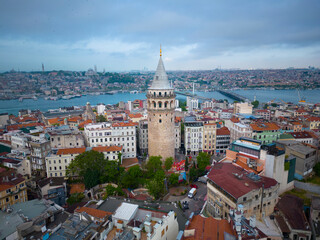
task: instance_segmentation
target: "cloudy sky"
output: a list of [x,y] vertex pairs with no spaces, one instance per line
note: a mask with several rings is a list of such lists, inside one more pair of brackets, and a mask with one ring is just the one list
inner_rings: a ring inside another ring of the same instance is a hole
[[43,62],[46,70],[86,70],[96,65],[99,71],[119,71],[148,69],[155,70],[159,54],[159,45],[162,44],[165,65],[167,70],[188,70],[211,69],[218,67],[225,69],[234,68],[248,69],[255,68],[320,67],[320,0],[314,0],[212,0],[163,0],[159,1],[145,0],[109,0],[0,0],[0,72],[12,69],[28,71],[40,69]]

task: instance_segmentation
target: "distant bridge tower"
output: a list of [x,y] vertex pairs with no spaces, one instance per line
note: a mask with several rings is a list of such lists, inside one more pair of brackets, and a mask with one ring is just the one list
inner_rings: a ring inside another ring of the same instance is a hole
[[42,72],[44,72],[44,64],[42,62]]

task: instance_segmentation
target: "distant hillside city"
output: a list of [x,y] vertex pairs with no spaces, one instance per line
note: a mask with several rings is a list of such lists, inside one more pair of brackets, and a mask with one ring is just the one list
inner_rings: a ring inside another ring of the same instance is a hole
[[[114,91],[145,91],[148,87],[153,76],[154,72],[143,71],[125,72],[120,73],[110,72],[98,72],[96,68],[85,71],[50,71],[28,72],[18,72],[14,70],[0,74],[0,99],[11,99],[44,97],[56,99],[60,98],[69,99],[80,95],[106,93]],[[176,90],[185,91],[191,90],[194,82],[196,88],[205,91],[213,90],[218,88],[225,89],[308,89],[320,88],[320,70],[311,67],[307,69],[280,69],[258,70],[220,70],[218,69],[210,71],[168,71],[168,78],[170,82]]]

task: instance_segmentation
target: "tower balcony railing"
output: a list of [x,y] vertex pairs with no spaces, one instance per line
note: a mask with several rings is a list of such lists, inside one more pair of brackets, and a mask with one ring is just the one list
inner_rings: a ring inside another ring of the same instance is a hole
[[174,92],[173,94],[161,95],[162,96],[147,93],[147,98],[153,98],[162,99],[166,99],[175,98],[176,96],[176,95]]
[[176,108],[174,107],[161,108],[155,107],[157,108],[151,107],[147,107],[147,111],[154,111],[161,112],[161,111],[165,112],[170,110],[174,110]]

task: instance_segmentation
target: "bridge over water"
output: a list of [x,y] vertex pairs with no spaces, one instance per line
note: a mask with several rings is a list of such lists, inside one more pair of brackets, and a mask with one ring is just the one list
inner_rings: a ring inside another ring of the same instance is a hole
[[203,100],[212,100],[212,98],[204,97],[196,95],[194,95],[191,93],[181,92],[175,91],[175,93],[180,95],[187,96]]
[[240,101],[248,101],[248,98],[244,97],[240,95],[229,91],[223,90],[215,90],[218,92],[223,95],[235,100]]
[[[240,101],[247,101],[248,99],[240,95],[229,91],[223,90],[214,90],[216,91],[223,95],[235,100]],[[197,98],[203,100],[210,100],[213,98],[204,97],[196,95],[194,95],[191,93],[181,92],[175,91],[175,93],[180,95],[192,97]]]

